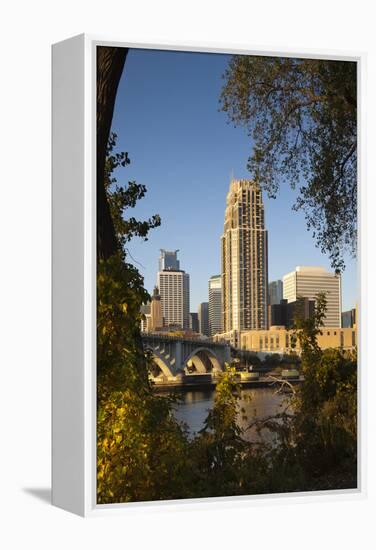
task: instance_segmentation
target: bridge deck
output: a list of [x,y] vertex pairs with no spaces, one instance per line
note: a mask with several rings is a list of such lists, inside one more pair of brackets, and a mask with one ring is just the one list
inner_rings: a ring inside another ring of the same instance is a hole
[[198,345],[208,347],[215,347],[222,348],[230,346],[226,343],[214,342],[208,339],[184,338],[178,336],[164,335],[157,333],[149,333],[141,332],[142,339],[148,340],[158,340],[168,342],[176,342],[178,341],[185,344]]

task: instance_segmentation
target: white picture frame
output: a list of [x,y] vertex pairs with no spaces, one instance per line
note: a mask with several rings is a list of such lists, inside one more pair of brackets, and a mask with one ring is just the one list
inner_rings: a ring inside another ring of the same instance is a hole
[[258,505],[271,499],[275,502],[352,499],[364,498],[366,491],[366,437],[365,433],[366,411],[365,394],[366,374],[365,341],[366,305],[364,297],[366,293],[364,272],[362,268],[364,244],[361,238],[358,244],[359,349],[358,424],[358,489],[273,495],[213,498],[143,503],[96,505],[96,223],[96,183],[95,179],[96,145],[95,133],[96,109],[96,65],[95,50],[98,45],[188,51],[319,58],[356,61],[358,68],[358,119],[359,159],[358,182],[359,236],[363,235],[365,224],[363,206],[365,202],[364,165],[364,128],[365,116],[363,109],[365,66],[365,54],[321,51],[295,51],[271,49],[234,48],[226,44],[131,44],[121,40],[85,35],[79,35],[54,45],[52,49],[52,237],[53,243],[52,260],[52,501],[54,505],[83,516],[129,512],[136,507],[197,507]]

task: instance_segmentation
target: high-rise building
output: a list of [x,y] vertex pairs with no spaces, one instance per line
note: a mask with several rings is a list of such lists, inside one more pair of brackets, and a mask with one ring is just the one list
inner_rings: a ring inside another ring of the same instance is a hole
[[340,325],[344,328],[350,328],[354,327],[355,324],[356,326],[356,310],[354,307],[352,310],[346,311],[342,313],[342,325]]
[[274,308],[274,318],[273,315],[273,306],[277,306],[279,307],[283,298],[283,284],[281,280],[277,280],[269,283],[268,288],[268,325],[271,326],[276,325],[275,321],[276,311],[279,311]]
[[180,262],[177,258],[177,253],[179,250],[172,251],[168,251],[164,249],[160,249],[159,266],[159,271],[169,270],[180,271]]
[[209,336],[209,306],[208,302],[204,302],[198,305],[198,311],[199,331],[202,335]]
[[189,328],[193,331],[197,333],[199,333],[199,326],[198,313],[194,312],[190,312],[189,317]]
[[283,277],[283,298],[290,302],[294,302],[299,298],[307,298],[314,301],[319,293],[325,293],[327,302],[327,307],[326,314],[323,326],[330,327],[341,327],[341,280],[339,275],[327,271],[321,267],[310,267],[298,266],[294,271],[289,273]]
[[224,231],[221,240],[222,284],[223,330],[226,334],[232,331],[266,329],[268,325],[268,252],[267,235],[261,189],[257,183],[247,180],[232,180],[230,186],[225,213]]
[[172,254],[172,256],[165,256],[166,251],[162,250],[162,254],[160,258],[160,267],[167,266],[158,272],[157,283],[161,299],[162,313],[164,320],[164,325],[168,327],[170,325],[179,326],[184,329],[189,329],[189,275],[181,270],[172,266],[180,266],[177,256],[177,251],[168,254]]
[[214,275],[209,280],[209,335],[212,336],[215,334],[222,332],[222,288],[221,275]]
[[152,299],[150,307],[150,330],[153,331],[162,328],[164,323],[163,318],[161,302],[161,298],[158,287],[154,287]]
[[283,298],[283,284],[281,280],[277,280],[269,283],[268,288],[268,295],[269,305],[280,304],[280,302]]

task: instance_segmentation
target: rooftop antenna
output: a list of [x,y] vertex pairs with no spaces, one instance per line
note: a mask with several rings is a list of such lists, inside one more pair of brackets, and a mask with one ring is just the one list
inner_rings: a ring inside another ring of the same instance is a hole
[[230,182],[234,181],[235,177],[234,176],[234,170],[232,169],[230,173]]

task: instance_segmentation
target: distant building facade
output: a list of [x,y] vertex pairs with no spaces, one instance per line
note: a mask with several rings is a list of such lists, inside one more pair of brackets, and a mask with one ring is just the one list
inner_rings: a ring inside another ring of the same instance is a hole
[[154,287],[153,293],[151,301],[141,307],[142,318],[141,321],[141,332],[148,332],[159,331],[163,330],[164,321],[161,304],[161,298],[157,287]]
[[197,333],[199,333],[199,326],[198,313],[194,312],[190,312],[189,317],[189,328],[193,331]]
[[234,348],[238,348],[240,345],[240,331],[235,330],[231,330],[233,331],[224,332],[214,335],[212,338],[214,342],[225,343],[226,343],[234,347]]
[[341,327],[341,279],[339,275],[327,271],[323,268],[319,267],[310,267],[298,266],[293,272],[289,273],[283,277],[283,298],[289,302],[295,302],[299,297],[314,300],[319,293],[325,293],[327,302],[327,310],[323,326],[328,327]]
[[198,307],[198,315],[199,327],[199,331],[202,335],[209,336],[209,303],[207,302],[202,302]]
[[161,298],[158,287],[155,287],[154,289],[152,298],[150,306],[150,331],[154,331],[162,329],[164,325],[164,320],[162,311]]
[[180,262],[177,257],[178,250],[172,251],[168,251],[164,249],[160,249],[159,266],[159,271],[169,270],[178,271],[180,270]]
[[275,324],[272,319],[272,306],[277,304],[278,306],[283,298],[283,284],[281,280],[277,280],[269,283],[268,286],[268,326]]
[[212,336],[215,334],[223,332],[222,331],[222,280],[221,275],[214,275],[209,280],[209,335]]
[[267,232],[265,226],[264,209],[261,190],[257,183],[247,180],[232,180],[227,197],[223,235],[221,239],[221,250],[223,333],[229,333],[233,331],[257,329],[266,329],[268,325],[268,256]]
[[356,310],[354,307],[352,310],[346,311],[342,313],[342,327],[345,328],[351,328],[356,325]]
[[190,290],[189,279],[189,274],[175,267],[181,265],[177,259],[177,251],[169,252],[161,249],[161,256],[159,260],[159,266],[166,268],[159,271],[157,277],[157,285],[159,289],[161,303],[162,315],[164,319],[164,324],[167,328],[169,326],[180,327],[183,329],[189,329]]
[[[272,326],[269,330],[263,331],[245,331],[240,334],[239,342],[241,349],[255,352],[274,353],[290,353],[294,351],[299,354],[301,350],[299,341],[292,330],[289,330],[282,326]],[[354,350],[357,344],[357,333],[356,328],[327,327],[321,331],[322,333],[317,336],[317,340],[318,344],[321,349],[334,348],[340,348],[347,351]]]
[[270,306],[270,326],[284,326],[288,328],[292,327],[297,318],[305,320],[313,316],[315,309],[315,301],[307,298],[297,298],[299,299],[293,302],[289,302],[285,299],[282,299],[279,304],[274,304]]
[[149,302],[146,304],[141,306],[141,307],[140,311],[142,315],[141,322],[141,332],[149,332],[150,330],[151,316],[151,303]]
[[268,297],[269,305],[280,304],[280,303],[283,298],[283,284],[282,280],[275,280],[277,281],[273,281],[268,284]]

